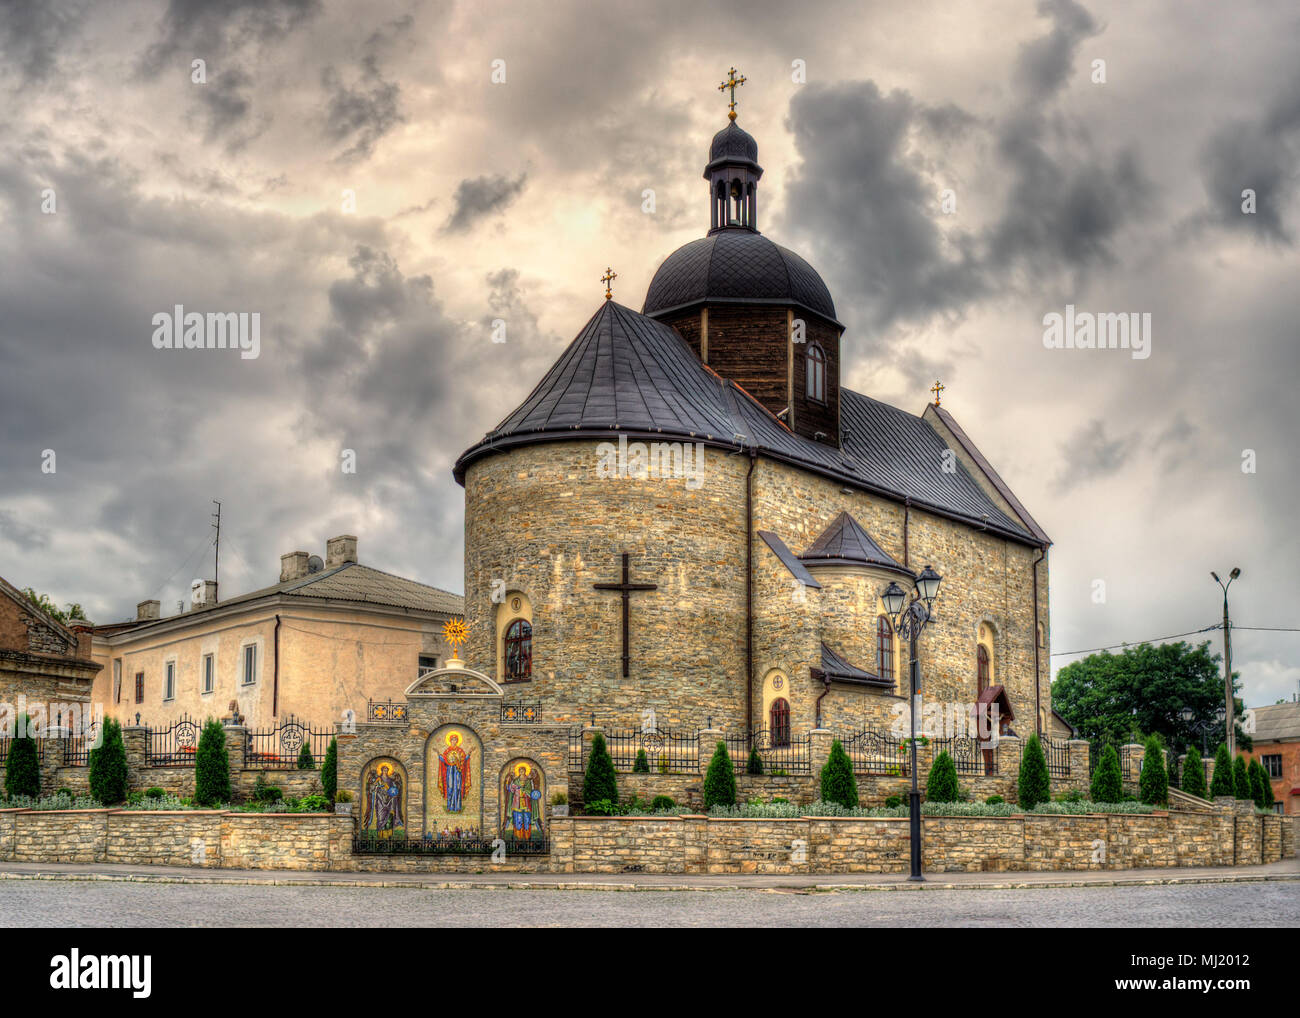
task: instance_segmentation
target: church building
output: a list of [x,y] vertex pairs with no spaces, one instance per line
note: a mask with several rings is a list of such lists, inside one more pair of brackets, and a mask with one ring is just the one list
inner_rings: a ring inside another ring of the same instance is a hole
[[929,565],[944,578],[918,652],[926,702],[998,705],[1004,731],[1064,733],[1051,714],[1049,670],[1048,537],[938,398],[915,414],[844,387],[841,375],[849,342],[827,285],[808,261],[759,232],[761,166],[756,141],[735,122],[734,102],[730,121],[711,141],[701,197],[709,232],[672,253],[658,268],[639,311],[607,298],[525,400],[456,462],[453,475],[465,490],[465,609],[469,635],[465,660],[503,686],[507,699],[533,703],[546,722],[641,728],[756,732],[774,742],[820,727],[846,733],[891,724],[909,697],[907,650],[890,625],[880,595],[892,581],[911,593],[916,574]]

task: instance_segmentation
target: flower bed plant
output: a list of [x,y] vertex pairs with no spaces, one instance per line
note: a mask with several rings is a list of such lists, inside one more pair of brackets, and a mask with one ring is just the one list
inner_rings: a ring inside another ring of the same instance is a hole
[[1037,815],[1068,815],[1105,813],[1110,814],[1150,814],[1154,807],[1143,803],[1130,801],[1120,802],[1096,802],[1085,799],[1047,802],[1038,804],[1030,813]]
[[74,795],[61,791],[50,795],[40,796],[19,795],[0,799],[0,808],[19,808],[37,811],[84,810],[102,809],[104,804],[88,795]]

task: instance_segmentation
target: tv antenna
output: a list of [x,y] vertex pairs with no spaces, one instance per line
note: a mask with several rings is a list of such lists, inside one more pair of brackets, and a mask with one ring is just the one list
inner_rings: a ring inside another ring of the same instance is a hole
[[221,509],[222,505],[220,501],[212,500],[216,508],[216,512],[210,514],[215,521],[212,525],[216,532],[214,543],[214,572],[213,581],[219,591],[219,550],[221,515]]

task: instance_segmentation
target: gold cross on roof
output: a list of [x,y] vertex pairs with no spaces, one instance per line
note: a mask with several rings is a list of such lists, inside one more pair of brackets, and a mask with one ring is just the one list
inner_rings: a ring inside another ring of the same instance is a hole
[[736,112],[735,89],[744,84],[746,80],[743,76],[737,77],[737,72],[733,65],[729,70],[729,78],[718,86],[718,91],[723,91],[730,90],[729,114],[728,115],[729,119],[733,121],[736,119]]
[[608,266],[600,280],[606,284],[605,300],[612,300],[612,281],[617,277],[617,273],[613,272]]
[[934,403],[935,407],[940,405],[940,393],[946,389],[947,388],[937,380],[930,390],[935,396]]

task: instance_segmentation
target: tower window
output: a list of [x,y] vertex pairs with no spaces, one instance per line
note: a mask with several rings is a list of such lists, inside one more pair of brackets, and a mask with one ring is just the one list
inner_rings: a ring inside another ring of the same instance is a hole
[[819,344],[811,343],[808,347],[806,357],[806,388],[807,398],[821,402],[826,401],[826,359],[825,352]]
[[785,747],[790,745],[790,707],[788,701],[783,698],[778,698],[772,702],[770,710],[770,726],[771,746],[776,747]]
[[880,679],[894,683],[893,642],[893,633],[891,624],[888,618],[884,616],[879,616],[877,622],[877,672]]
[[978,693],[982,693],[989,687],[990,671],[990,660],[987,648],[982,644],[977,647],[977,681]]
[[531,676],[531,625],[526,619],[516,619],[508,626],[504,638],[505,676],[506,681],[528,681]]

